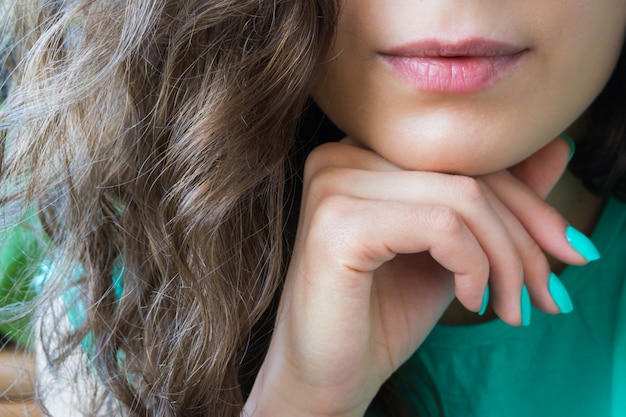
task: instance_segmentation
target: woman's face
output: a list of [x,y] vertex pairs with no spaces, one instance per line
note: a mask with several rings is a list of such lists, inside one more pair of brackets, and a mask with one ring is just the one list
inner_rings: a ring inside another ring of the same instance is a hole
[[312,92],[314,99],[332,120],[353,139],[403,168],[477,175],[508,167],[530,155],[572,124],[597,96],[610,76],[621,49],[626,21],[626,0],[467,0],[343,0],[334,46],[316,70]]

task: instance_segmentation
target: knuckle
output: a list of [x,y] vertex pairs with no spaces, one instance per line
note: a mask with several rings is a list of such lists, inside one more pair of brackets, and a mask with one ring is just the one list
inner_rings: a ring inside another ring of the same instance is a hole
[[356,217],[355,213],[357,210],[355,201],[348,197],[340,195],[330,195],[320,201],[314,214],[312,220],[311,229],[320,231],[321,234],[326,236],[339,234],[344,235],[350,224],[354,223]]
[[462,218],[458,212],[446,206],[434,206],[430,211],[430,220],[433,227],[439,233],[444,236],[450,238],[457,235],[462,232],[465,226]]
[[472,203],[477,203],[481,202],[485,200],[485,194],[481,182],[477,179],[471,177],[461,176],[455,176],[453,185],[454,187],[454,192],[458,195],[465,201]]
[[305,162],[304,169],[304,175],[305,181],[310,178],[314,177],[317,172],[321,169],[328,166],[332,156],[334,155],[335,145],[334,143],[326,143],[314,148],[309,154]]
[[319,169],[309,178],[308,185],[308,195],[313,196],[318,201],[323,201],[329,197],[340,194],[342,181],[339,179],[344,175],[345,169],[334,167],[324,167]]
[[318,257],[330,256],[338,263],[348,263],[345,258],[349,253],[353,253],[357,246],[357,242],[362,242],[364,233],[367,228],[367,217],[365,211],[359,202],[346,196],[336,195],[324,199],[318,206],[312,215],[307,235],[307,245],[311,245],[316,248]]

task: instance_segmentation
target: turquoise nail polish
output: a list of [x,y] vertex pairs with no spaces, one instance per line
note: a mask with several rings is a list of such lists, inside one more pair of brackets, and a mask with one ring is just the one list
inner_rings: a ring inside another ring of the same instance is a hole
[[522,288],[521,299],[521,308],[522,326],[529,326],[531,321],[531,303],[529,293],[525,283]]
[[490,291],[489,287],[488,285],[485,289],[483,297],[482,304],[480,310],[478,313],[479,317],[480,316],[484,315],[488,306]]
[[571,150],[570,153],[568,160],[569,163],[573,157],[575,153],[576,147],[575,143],[571,137],[567,134],[564,131],[560,136],[565,139],[568,143],[570,147]]
[[594,261],[600,259],[600,254],[595,246],[588,237],[573,227],[569,225],[566,230],[566,237],[571,246],[577,251],[588,261]]
[[555,303],[563,314],[570,313],[573,309],[573,305],[570,297],[565,287],[559,278],[553,273],[551,273],[548,283],[548,288],[551,295]]

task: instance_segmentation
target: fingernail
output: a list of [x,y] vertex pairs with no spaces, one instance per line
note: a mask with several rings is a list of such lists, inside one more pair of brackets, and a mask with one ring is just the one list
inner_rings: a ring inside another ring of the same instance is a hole
[[566,237],[571,246],[582,256],[589,262],[594,261],[600,259],[600,253],[590,239],[572,226],[568,226],[566,230]]
[[490,293],[489,285],[485,289],[484,293],[481,307],[479,312],[478,313],[479,317],[485,314],[488,305]]
[[522,326],[529,326],[531,321],[531,303],[529,293],[525,283],[522,288],[521,299],[521,308]]
[[569,313],[573,311],[573,305],[570,297],[565,287],[559,278],[553,273],[551,273],[548,283],[548,288],[551,295],[555,303],[561,312],[561,313],[565,314]]
[[568,162],[570,162],[574,155],[576,148],[575,142],[573,140],[569,135],[564,132],[560,134],[560,136],[565,139],[568,143],[571,149],[569,157]]

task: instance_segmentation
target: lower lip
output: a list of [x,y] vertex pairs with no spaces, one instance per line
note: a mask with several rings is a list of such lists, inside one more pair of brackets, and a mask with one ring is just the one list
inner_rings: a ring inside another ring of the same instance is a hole
[[424,92],[457,94],[478,92],[492,86],[507,75],[511,73],[523,54],[521,52],[516,54],[493,56],[441,57],[410,57],[387,55],[383,57],[390,65],[395,74]]

